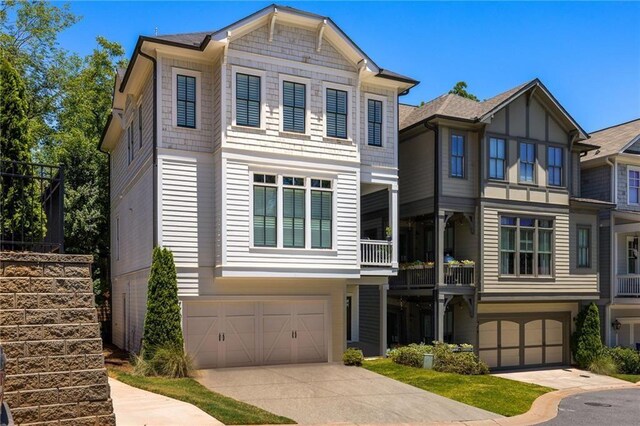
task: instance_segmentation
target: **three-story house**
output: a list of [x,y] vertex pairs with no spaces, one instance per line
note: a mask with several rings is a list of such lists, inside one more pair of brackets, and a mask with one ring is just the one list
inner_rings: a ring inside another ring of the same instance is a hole
[[601,147],[581,158],[582,174],[582,189],[584,195],[615,204],[615,209],[601,212],[600,243],[600,257],[601,297],[600,302],[604,310],[602,318],[605,340],[608,345],[640,348],[640,258],[639,251],[640,229],[640,118],[632,121],[593,132],[590,141]]
[[580,197],[580,156],[596,147],[584,142],[588,136],[541,82],[537,79],[480,102],[449,93],[418,107],[401,105],[399,159],[400,181],[400,272],[391,279],[388,295],[388,336],[390,345],[433,340],[473,344],[481,357],[493,368],[512,368],[570,363],[569,339],[572,321],[582,303],[598,299],[598,210],[607,205]]
[[[139,38],[127,70],[118,71],[111,114],[100,147],[110,154],[112,254],[113,341],[127,350],[138,350],[141,341],[152,246],[171,248],[176,262],[186,348],[200,368],[338,360],[349,341],[375,356],[386,349],[386,287],[389,276],[397,272],[397,213],[398,169],[397,164],[398,98],[418,82],[378,67],[331,19],[291,8],[272,5],[217,31]],[[390,238],[360,239],[361,197],[384,190]]]

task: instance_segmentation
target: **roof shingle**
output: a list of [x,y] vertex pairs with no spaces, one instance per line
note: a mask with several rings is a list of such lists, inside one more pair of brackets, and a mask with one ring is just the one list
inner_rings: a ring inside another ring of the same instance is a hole
[[621,150],[633,140],[640,136],[640,118],[614,126],[596,131],[590,134],[589,143],[600,146],[600,148],[590,152],[581,159],[583,162],[620,153]]

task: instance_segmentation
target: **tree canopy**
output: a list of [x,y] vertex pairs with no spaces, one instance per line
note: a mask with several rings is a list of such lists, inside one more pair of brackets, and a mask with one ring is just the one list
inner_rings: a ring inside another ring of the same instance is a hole
[[474,95],[470,93],[466,90],[467,88],[467,83],[463,81],[458,81],[455,85],[449,92],[449,94],[453,94],[470,99],[475,101],[479,101],[479,99]]

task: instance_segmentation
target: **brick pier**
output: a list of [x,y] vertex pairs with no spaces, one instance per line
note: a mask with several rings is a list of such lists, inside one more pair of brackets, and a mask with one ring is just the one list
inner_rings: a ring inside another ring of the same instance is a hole
[[90,276],[91,256],[27,253],[0,253],[0,341],[8,358],[5,397],[17,424],[78,425],[116,425],[102,352],[102,343]]

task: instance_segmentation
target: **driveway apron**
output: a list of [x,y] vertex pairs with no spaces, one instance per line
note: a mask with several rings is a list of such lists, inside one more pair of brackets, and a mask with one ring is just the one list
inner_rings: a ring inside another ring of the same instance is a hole
[[349,423],[356,424],[387,423],[420,423],[493,419],[500,416],[414,387],[357,367],[347,367],[340,364],[325,364],[312,364],[200,370],[197,379],[203,385],[214,391],[292,419],[301,424]]

